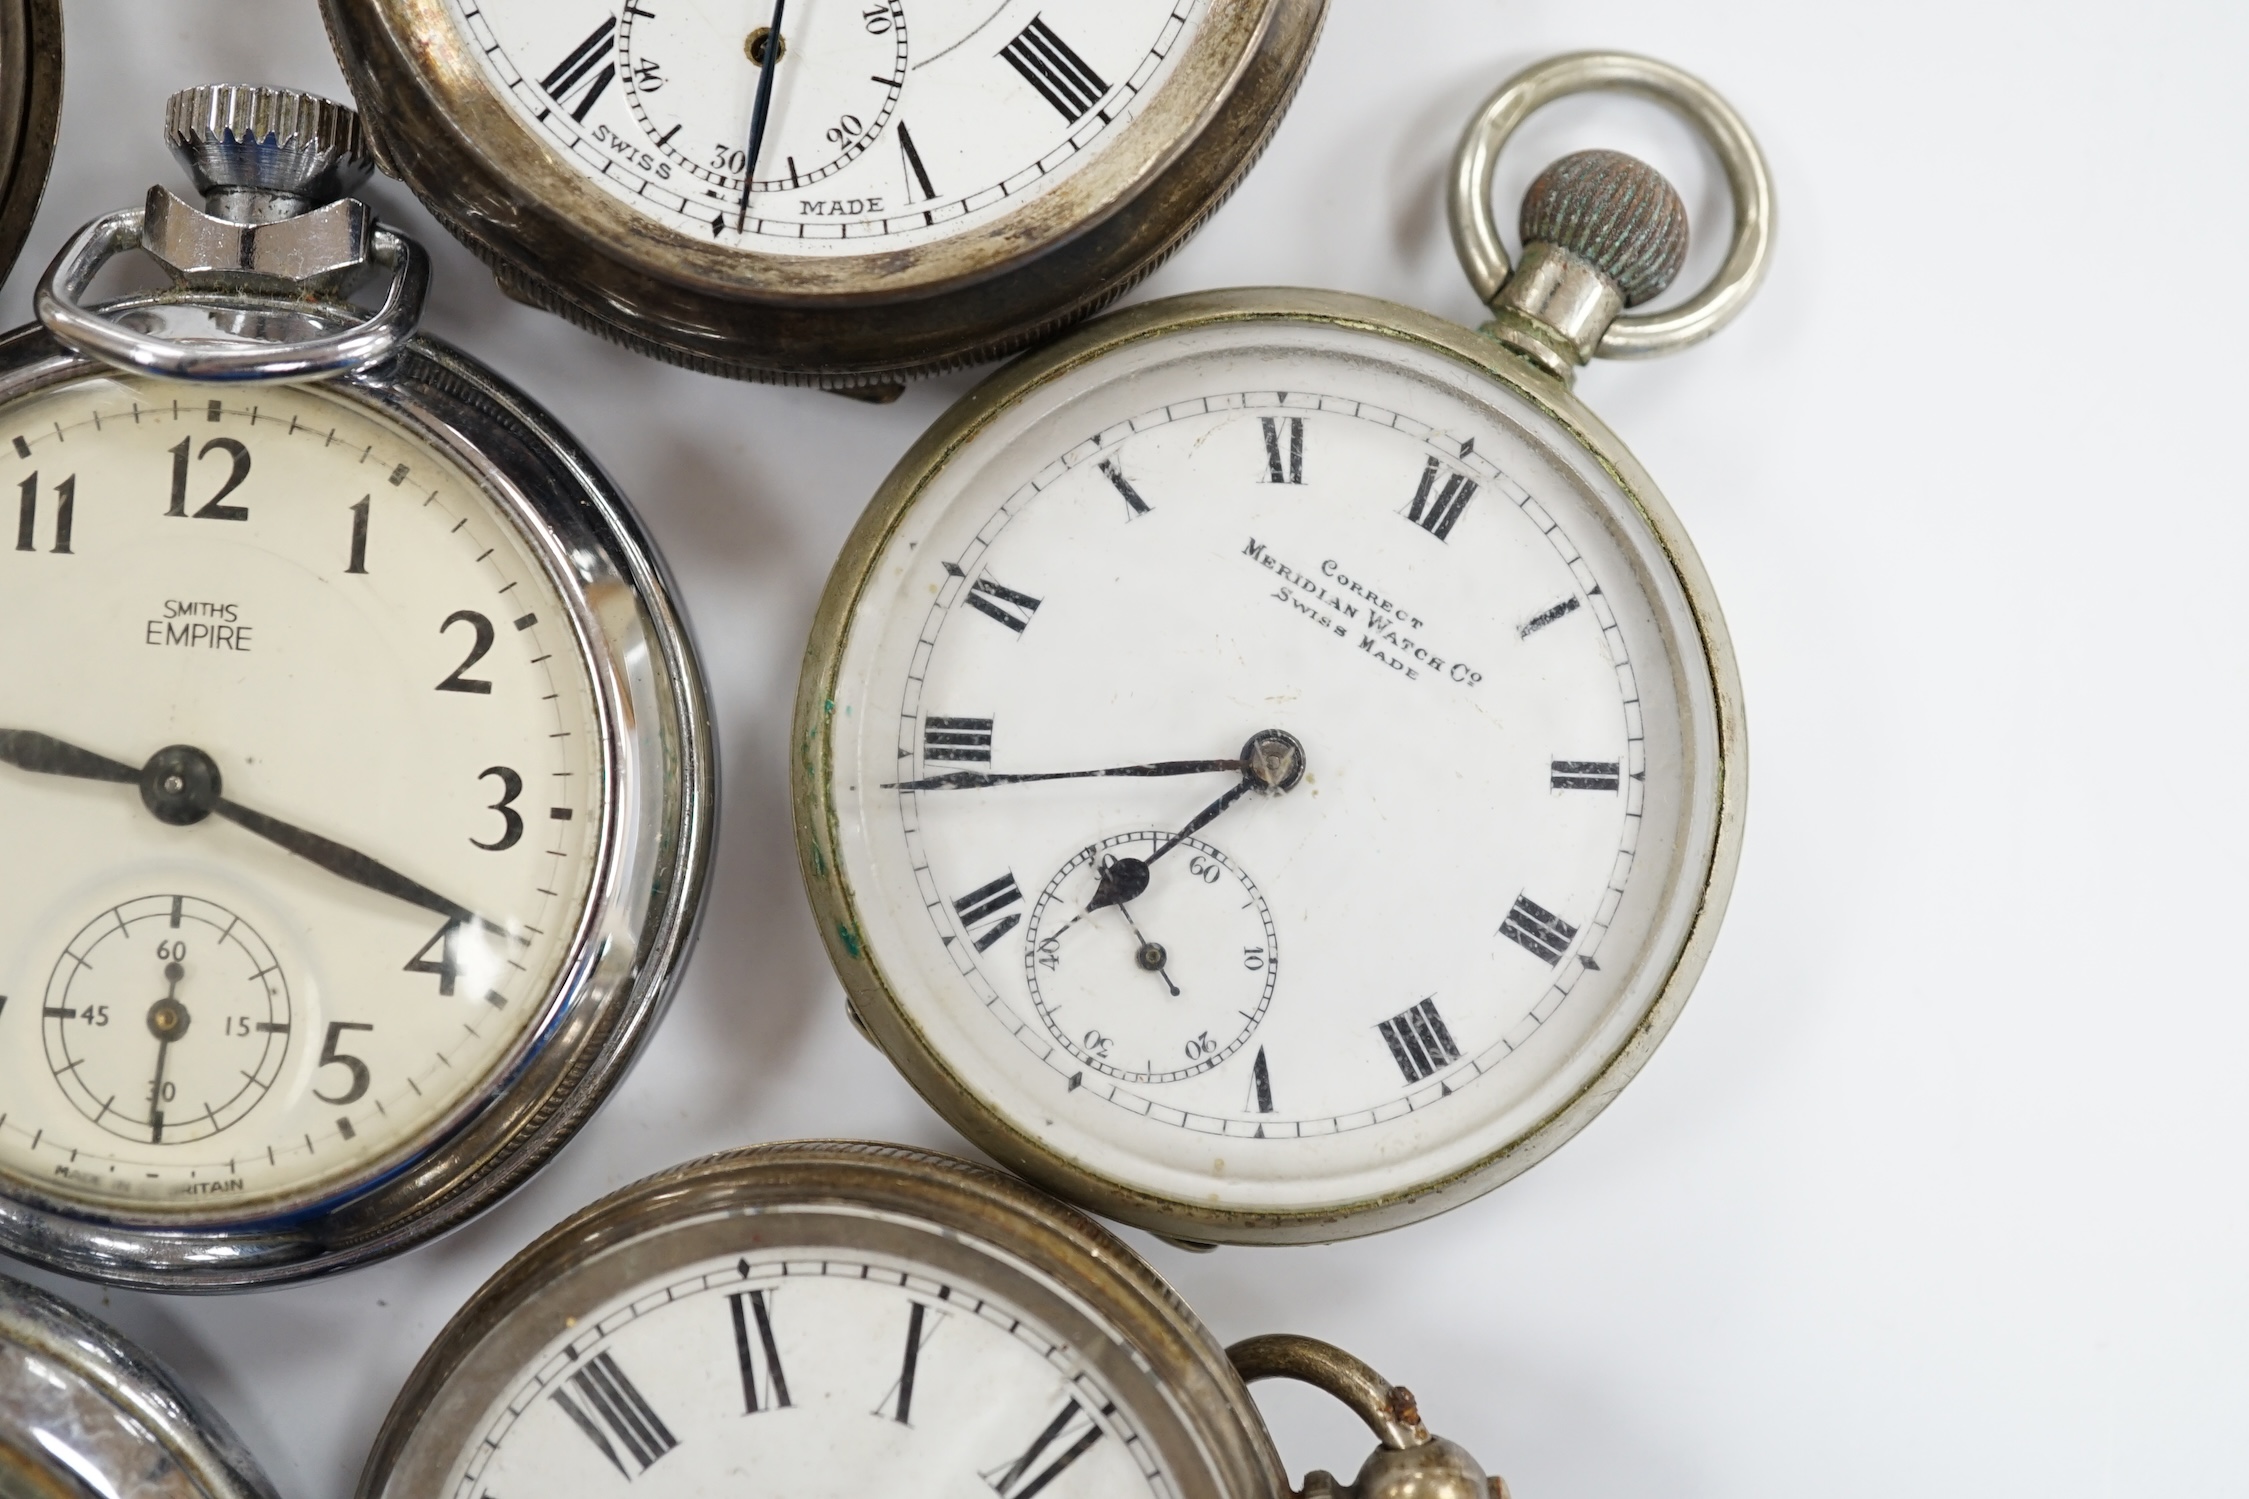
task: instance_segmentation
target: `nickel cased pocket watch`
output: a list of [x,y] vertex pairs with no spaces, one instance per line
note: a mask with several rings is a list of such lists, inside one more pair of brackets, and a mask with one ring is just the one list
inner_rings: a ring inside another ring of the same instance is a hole
[[[1595,353],[1657,353],[1706,335],[1743,305],[1763,269],[1771,228],[1770,183],[1747,128],[1711,90],[1662,63],[1601,53],[1562,58],[1517,77],[1490,100],[1460,149],[1453,200],[1457,237],[1495,312],[1481,333],[1396,305],[1328,291],[1234,290],[1172,298],[1111,315],[997,374],[953,408],[898,465],[848,541],[816,618],[798,698],[793,797],[803,876],[856,1020],[948,1121],[1000,1161],[1081,1206],[1190,1243],[1319,1241],[1408,1223],[1479,1194],[1541,1159],[1598,1113],[1645,1061],[1678,1013],[1713,943],[1737,861],[1747,772],[1736,667],[1709,580],[1667,503],[1623,445],[1568,389],[1573,369]],[[1515,123],[1547,99],[1590,86],[1639,89],[1688,116],[1717,146],[1736,196],[1735,248],[1711,287],[1673,312],[1618,317],[1659,292],[1685,256],[1685,209],[1653,169],[1611,152],[1566,157],[1539,180],[1525,206],[1526,256],[1512,274],[1489,209],[1492,159]]]
[[[616,1082],[657,1019],[688,944],[712,837],[712,751],[699,669],[658,555],[592,459],[521,393],[457,350],[411,332],[428,279],[424,254],[345,193],[368,170],[352,112],[306,94],[216,86],[174,96],[166,133],[207,196],[202,210],[157,187],[144,208],[98,219],[61,252],[37,293],[44,323],[0,339],[1,623],[29,648],[0,665],[0,1090],[0,1248],[72,1274],[160,1290],[236,1287],[301,1277],[386,1255],[456,1224],[523,1180],[573,1133]],[[91,307],[82,298],[103,261],[141,248],[174,276],[170,290]],[[372,315],[343,296],[369,277],[382,300]]]
[[274,1490],[253,1458],[223,1420],[190,1394],[166,1368],[104,1323],[31,1285],[0,1274],[0,1415],[0,1499],[276,1499]]
[[60,0],[0,0],[0,277],[12,269],[32,225],[51,164],[61,105],[63,61]]
[[893,1146],[797,1141],[708,1158],[626,1188],[554,1229],[493,1276],[438,1337],[396,1401],[359,1480],[359,1499],[464,1499],[524,1492],[548,1496],[920,1493],[983,1499],[1286,1499],[1292,1490],[1244,1381],[1294,1377],[1336,1394],[1371,1427],[1381,1444],[1350,1488],[1315,1471],[1303,1491],[1320,1499],[1504,1499],[1506,1489],[1457,1444],[1428,1433],[1411,1394],[1332,1345],[1284,1334],[1222,1347],[1150,1266],[1090,1221],[1003,1175],[950,1158]]
[[366,116],[378,158],[493,267],[504,290],[632,347],[709,373],[825,386],[882,399],[908,376],[1007,354],[1114,298],[1178,246],[1246,173],[1280,119],[1312,54],[1326,0],[853,0],[671,0],[323,0],[332,40]]

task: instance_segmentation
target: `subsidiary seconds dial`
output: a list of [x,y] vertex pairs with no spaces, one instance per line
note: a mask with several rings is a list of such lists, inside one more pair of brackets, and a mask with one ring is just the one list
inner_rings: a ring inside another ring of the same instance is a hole
[[[788,16],[778,43],[770,36],[770,0],[678,0],[655,9],[627,4],[616,20],[616,65],[639,126],[656,150],[726,207],[739,201],[746,167],[746,131],[762,76],[770,67],[769,132],[762,144],[752,194],[808,189],[836,175],[879,140],[894,113],[908,71],[908,24],[902,0],[842,5],[803,3]],[[565,60],[553,87],[567,95],[599,75],[606,50],[598,33]]]

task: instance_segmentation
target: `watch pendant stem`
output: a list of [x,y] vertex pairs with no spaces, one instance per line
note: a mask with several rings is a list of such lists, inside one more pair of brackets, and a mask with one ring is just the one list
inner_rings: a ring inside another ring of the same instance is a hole
[[1320,1340],[1294,1335],[1266,1335],[1229,1346],[1227,1355],[1246,1384],[1268,1378],[1289,1378],[1313,1385],[1338,1398],[1365,1422],[1381,1443],[1366,1461],[1353,1483],[1343,1486],[1327,1471],[1309,1471],[1298,1499],[1510,1499],[1504,1480],[1488,1476],[1466,1448],[1428,1431],[1410,1389],[1389,1382],[1357,1357]]

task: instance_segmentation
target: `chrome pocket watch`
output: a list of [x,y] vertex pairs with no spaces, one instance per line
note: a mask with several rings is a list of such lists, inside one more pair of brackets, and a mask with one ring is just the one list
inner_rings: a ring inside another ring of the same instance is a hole
[[30,1285],[0,1275],[0,1420],[0,1499],[84,1499],[88,1496],[130,1496],[134,1499],[274,1499],[274,1491],[254,1460],[220,1418],[196,1401],[161,1365],[96,1319]]
[[[1390,1228],[1457,1204],[1524,1170],[1586,1124],[1641,1066],[1676,1016],[1715,938],[1738,855],[1746,772],[1736,667],[1707,577],[1669,507],[1621,442],[1569,393],[1573,370],[1594,354],[1659,354],[1705,336],[1740,309],[1762,274],[1773,221],[1767,173],[1745,125],[1703,84],[1643,58],[1581,54],[1530,69],[1487,102],[1458,153],[1451,205],[1464,260],[1495,313],[1482,332],[1362,296],[1244,289],[1177,297],[1111,315],[999,373],[956,405],[896,467],[845,547],[815,621],[797,707],[794,801],[800,858],[822,932],[859,1023],[951,1124],[1012,1169],[1098,1212],[1189,1242],[1320,1240]],[[1525,114],[1562,93],[1633,88],[1685,114],[1716,146],[1735,193],[1734,247],[1713,286],[1668,314],[1618,316],[1661,291],[1685,256],[1685,209],[1652,169],[1610,152],[1565,158],[1527,200],[1523,265],[1511,272],[1488,202],[1496,150]]]
[[1278,123],[1312,55],[1326,0],[1016,0],[980,5],[788,0],[322,0],[329,30],[382,164],[493,267],[503,290],[643,352],[714,374],[819,385],[884,400],[909,376],[1009,353],[1108,302],[1175,250],[1240,180]]
[[713,1157],[627,1187],[553,1230],[492,1277],[437,1338],[395,1403],[360,1479],[359,1499],[476,1499],[483,1495],[930,1494],[1035,1499],[1285,1499],[1292,1491],[1244,1382],[1285,1376],[1335,1393],[1372,1427],[1381,1445],[1349,1490],[1322,1472],[1307,1475],[1307,1499],[1504,1499],[1506,1489],[1457,1444],[1429,1435],[1411,1396],[1341,1350],[1305,1337],[1260,1337],[1226,1350],[1133,1251],[1075,1213],[999,1174],[942,1156],[880,1145],[806,1141]]
[[12,269],[32,225],[50,167],[57,131],[62,90],[62,21],[59,0],[0,0],[0,277]]
[[[166,134],[207,195],[200,210],[158,186],[144,207],[94,221],[61,252],[36,294],[43,322],[0,340],[0,626],[41,646],[0,664],[0,820],[12,856],[0,868],[0,1248],[72,1274],[155,1289],[227,1288],[301,1277],[394,1253],[492,1203],[561,1146],[613,1086],[656,1020],[688,941],[711,842],[713,760],[699,669],[656,553],[592,459],[522,394],[453,348],[412,333],[428,280],[424,254],[346,193],[368,170],[352,112],[306,94],[217,86],[174,96]],[[143,249],[173,276],[170,290],[93,307],[82,298],[104,261]],[[343,298],[371,277],[382,303],[371,315]]]

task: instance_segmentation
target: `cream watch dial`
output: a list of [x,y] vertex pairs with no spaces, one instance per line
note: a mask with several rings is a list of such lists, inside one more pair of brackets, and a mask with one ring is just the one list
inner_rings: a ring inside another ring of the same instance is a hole
[[1682,949],[1716,837],[1716,716],[1696,622],[1653,535],[1606,471],[1508,387],[1411,342],[1313,322],[1223,325],[1130,344],[1051,379],[975,435],[928,482],[878,556],[848,622],[832,694],[834,852],[862,947],[909,1023],[986,1109],[1080,1170],[1177,1201],[1289,1212],[1381,1200],[1475,1166],[1570,1103],[1629,1041]]
[[497,502],[442,451],[361,407],[302,387],[230,391],[91,377],[0,411],[0,628],[24,644],[0,670],[0,819],[15,855],[0,865],[0,1172],[44,1193],[150,1216],[301,1199],[374,1172],[457,1117],[523,1046],[549,1008],[588,902],[605,832],[605,759],[595,688],[574,618],[541,553]]
[[1127,1499],[1176,1493],[1158,1456],[1115,1391],[1034,1315],[991,1291],[903,1259],[846,1251],[768,1250],[717,1258],[642,1284],[571,1324],[523,1371],[480,1423],[443,1492],[469,1499],[485,1494],[706,1496],[747,1492],[809,1496],[920,1493],[955,1499]]
[[[768,59],[769,0],[449,0],[495,86],[523,121],[598,187],[673,230],[777,254],[836,256],[926,244],[1000,217],[1066,179],[1102,149],[1192,47],[1209,0],[855,0],[843,6],[800,0],[785,12],[779,54]],[[743,197],[746,150],[761,67],[774,68],[768,130],[746,204]]]

